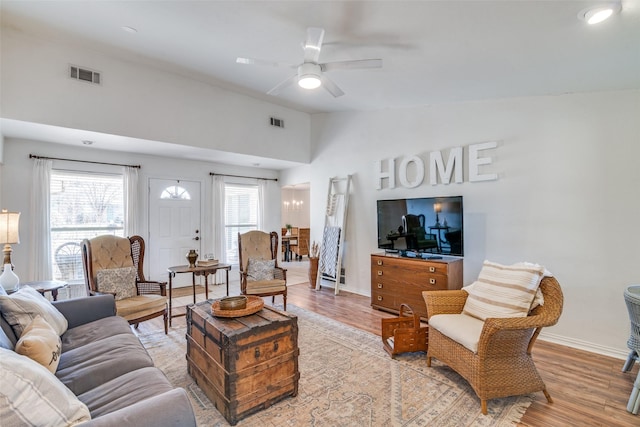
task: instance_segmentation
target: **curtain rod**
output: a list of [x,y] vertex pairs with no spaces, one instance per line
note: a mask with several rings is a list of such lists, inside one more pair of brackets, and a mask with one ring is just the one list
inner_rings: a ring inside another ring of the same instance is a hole
[[40,156],[30,154],[28,158],[39,159],[57,160],[66,161],[77,162],[94,164],[109,165],[116,166],[120,166],[136,168],[140,169],[142,165],[132,165],[112,163],[102,162],[91,161],[71,159],[60,158]]
[[240,178],[245,178],[256,179],[267,180],[276,181],[277,183],[278,179],[276,178],[268,178],[256,177],[246,176],[236,175],[222,174],[210,172],[209,176],[222,176]]

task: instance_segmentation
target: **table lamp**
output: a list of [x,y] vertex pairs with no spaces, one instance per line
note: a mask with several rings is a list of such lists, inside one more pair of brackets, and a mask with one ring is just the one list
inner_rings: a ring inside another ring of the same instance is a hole
[[6,290],[13,290],[19,283],[19,278],[13,271],[13,267],[11,259],[11,255],[12,251],[11,244],[19,244],[19,222],[20,212],[9,212],[4,208],[0,213],[0,244],[5,244],[3,252],[4,256],[4,270],[0,278],[0,285]]
[[439,214],[441,211],[441,204],[439,203],[435,203],[434,206],[434,210],[436,214],[436,220],[435,227],[439,227],[441,226],[439,218]]

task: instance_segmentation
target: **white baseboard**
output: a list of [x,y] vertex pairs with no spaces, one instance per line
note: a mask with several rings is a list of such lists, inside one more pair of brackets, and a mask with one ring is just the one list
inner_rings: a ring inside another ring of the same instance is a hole
[[605,346],[599,344],[549,333],[542,331],[539,337],[540,340],[546,341],[574,348],[619,359],[625,360],[629,353],[629,349],[624,349]]

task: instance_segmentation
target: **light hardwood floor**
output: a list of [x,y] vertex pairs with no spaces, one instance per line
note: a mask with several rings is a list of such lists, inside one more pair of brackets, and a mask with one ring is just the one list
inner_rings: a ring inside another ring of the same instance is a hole
[[[640,426],[640,415],[636,416],[626,411],[626,406],[633,383],[638,372],[638,364],[628,373],[620,372],[624,361],[539,340],[533,350],[534,359],[553,399],[554,404],[548,404],[542,393],[535,393],[535,400],[523,416],[519,426]],[[312,290],[305,283],[289,286],[288,293],[288,304],[292,304],[375,334],[380,335],[380,319],[394,316],[391,314],[372,309],[370,305],[370,298],[343,291],[336,297],[332,289],[324,288],[319,291]],[[144,333],[147,328],[161,329],[161,320],[155,319],[140,325],[140,332]],[[184,317],[174,319],[173,328],[185,327]],[[267,298],[265,303],[270,303],[272,298]]]

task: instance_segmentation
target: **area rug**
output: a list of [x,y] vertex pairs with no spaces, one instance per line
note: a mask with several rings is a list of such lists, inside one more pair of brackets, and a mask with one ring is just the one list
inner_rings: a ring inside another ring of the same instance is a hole
[[[488,404],[488,415],[481,415],[479,400],[466,381],[456,373],[434,360],[431,368],[427,367],[425,353],[404,353],[392,360],[383,349],[380,337],[288,304],[288,312],[298,316],[300,354],[299,359],[300,378],[298,396],[281,401],[270,407],[238,422],[238,426],[418,426],[509,426],[518,422],[532,401],[532,395],[490,400]],[[166,375],[173,385],[187,389],[200,426],[225,426],[229,425],[187,373],[185,331],[184,327],[172,329],[167,337],[162,331],[139,336],[156,364]]]

